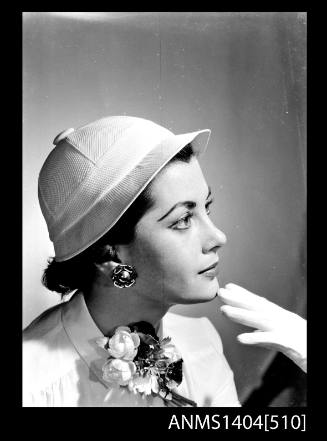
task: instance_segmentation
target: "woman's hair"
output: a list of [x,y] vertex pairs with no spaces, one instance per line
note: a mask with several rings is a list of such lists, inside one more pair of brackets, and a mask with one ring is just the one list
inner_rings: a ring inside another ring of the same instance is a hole
[[[43,285],[50,290],[60,293],[62,297],[78,289],[85,291],[90,287],[97,273],[97,265],[111,260],[119,262],[119,261],[112,248],[116,244],[128,244],[132,242],[134,238],[136,225],[154,202],[151,197],[151,182],[137,198],[114,226],[104,235],[99,240],[75,257],[59,263],[52,258],[48,258],[48,265],[43,274],[42,279]],[[189,162],[194,155],[191,143],[187,145],[177,153],[169,162],[166,166],[176,161]]]

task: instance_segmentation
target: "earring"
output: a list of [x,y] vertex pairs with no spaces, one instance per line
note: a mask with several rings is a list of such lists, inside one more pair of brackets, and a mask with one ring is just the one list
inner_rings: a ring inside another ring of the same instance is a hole
[[118,264],[114,269],[111,275],[111,277],[113,281],[115,286],[119,288],[126,288],[130,287],[134,285],[137,277],[137,274],[133,266],[122,264]]

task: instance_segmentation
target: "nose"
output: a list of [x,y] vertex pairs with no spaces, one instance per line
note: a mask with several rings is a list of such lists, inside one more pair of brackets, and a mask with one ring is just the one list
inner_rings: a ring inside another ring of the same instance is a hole
[[208,221],[205,226],[205,231],[203,239],[203,253],[207,253],[226,244],[227,240],[227,238],[223,231],[222,231],[216,227],[214,223],[209,219],[206,220]]

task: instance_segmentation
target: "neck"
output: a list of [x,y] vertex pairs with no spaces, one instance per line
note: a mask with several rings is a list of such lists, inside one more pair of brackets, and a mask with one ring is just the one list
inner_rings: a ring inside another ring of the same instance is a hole
[[157,333],[161,320],[168,310],[169,306],[158,303],[151,298],[140,294],[135,287],[119,289],[120,288],[105,286],[95,283],[89,291],[85,295],[85,301],[91,316],[97,326],[104,335],[110,335],[117,326],[125,326],[131,323],[141,321],[149,322],[154,327]]

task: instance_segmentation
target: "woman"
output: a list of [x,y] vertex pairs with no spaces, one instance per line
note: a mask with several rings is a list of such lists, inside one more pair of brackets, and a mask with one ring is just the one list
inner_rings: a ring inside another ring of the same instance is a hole
[[215,298],[219,290],[217,278],[218,250],[227,241],[224,233],[216,228],[210,219],[211,191],[204,178],[197,158],[205,149],[211,132],[207,130],[178,135],[150,121],[135,117],[118,116],[104,118],[76,129],[68,129],[54,139],[55,147],[46,160],[39,175],[39,200],[55,250],[55,258],[50,261],[42,279],[45,286],[64,295],[75,292],[69,301],[48,310],[30,324],[24,332],[24,406],[239,406],[232,372],[223,354],[220,337],[208,319],[184,317],[167,312],[172,305],[206,302]]

